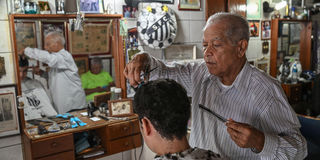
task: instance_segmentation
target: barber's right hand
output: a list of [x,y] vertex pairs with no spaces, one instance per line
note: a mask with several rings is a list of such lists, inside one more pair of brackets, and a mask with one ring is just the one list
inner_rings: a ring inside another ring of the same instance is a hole
[[40,66],[37,66],[32,68],[34,74],[39,75],[41,75],[43,71],[38,67]]
[[148,54],[146,53],[142,53],[144,54],[139,54],[134,57],[126,66],[123,73],[124,73],[124,76],[128,79],[131,86],[136,87],[137,87],[139,83],[141,83],[140,73],[141,73],[150,62],[150,58]]

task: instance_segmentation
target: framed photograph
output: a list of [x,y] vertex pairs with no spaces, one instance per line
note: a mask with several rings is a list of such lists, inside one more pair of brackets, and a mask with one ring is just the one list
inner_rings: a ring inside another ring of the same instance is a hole
[[269,73],[269,60],[264,58],[261,60],[259,60],[255,61],[255,66],[266,73]]
[[178,6],[179,10],[187,10],[200,11],[201,9],[201,0],[179,0],[179,2]]
[[29,47],[33,48],[37,48],[36,30],[35,23],[36,22],[15,22],[15,33],[16,39],[17,53],[23,52],[24,48]]
[[269,20],[265,20],[267,21],[261,21],[261,39],[264,40],[269,40],[271,37],[271,21]]
[[77,56],[79,57],[74,57],[74,60],[78,68],[78,73],[80,76],[84,73],[86,73],[89,69],[89,61],[87,56]]
[[110,31],[112,24],[111,22],[107,23],[96,22],[96,23],[92,22],[90,23],[86,23],[83,27],[83,31],[76,31],[72,32],[68,30],[68,48],[69,52],[73,55],[86,55],[109,54],[110,52],[110,41],[111,37],[110,35]]
[[80,11],[86,13],[100,13],[99,5],[99,1],[102,1],[100,0],[80,0]]
[[137,7],[127,6],[128,5],[123,5],[123,17],[126,18],[136,18],[138,13],[138,11]]
[[5,75],[6,73],[5,61],[5,57],[1,57],[0,55],[0,80],[1,78],[1,77]]
[[248,21],[249,25],[250,37],[259,37],[259,27],[260,21],[258,20],[250,20]]
[[[50,32],[54,32],[52,31],[59,32],[64,36],[64,37],[66,41],[65,25],[65,23],[63,22],[43,22],[41,23],[42,41],[42,46],[44,49],[44,42],[46,35]],[[65,43],[65,48],[67,48],[67,43]]]
[[261,9],[262,3],[261,5],[261,0],[247,0],[247,4],[246,7],[247,5],[246,14],[246,18],[249,19],[260,19],[261,17]]
[[131,99],[122,99],[120,100],[112,100],[108,101],[109,115],[112,116],[117,117],[128,116],[133,114],[133,110],[132,101]]
[[39,6],[40,14],[51,14],[50,7],[48,1],[38,1]]
[[8,85],[6,86],[1,86],[0,89],[0,137],[5,136],[11,135],[20,133],[19,132],[19,124],[18,117],[16,93],[17,93],[16,86],[14,85]]

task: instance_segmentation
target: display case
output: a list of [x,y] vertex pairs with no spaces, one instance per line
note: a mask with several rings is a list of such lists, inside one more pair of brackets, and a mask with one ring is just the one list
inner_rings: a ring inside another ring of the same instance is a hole
[[[303,71],[311,69],[311,41],[312,23],[311,21],[299,20],[277,19],[273,19],[271,25],[271,31],[272,29],[271,38],[271,44],[270,67],[270,75],[279,79],[282,80],[282,87],[284,90],[290,103],[293,104],[297,103],[303,100],[303,96],[304,90],[310,90],[311,88],[310,82],[305,83],[301,83],[294,84],[289,81],[284,81],[280,75],[280,66],[285,63],[289,63],[296,60],[300,62]],[[286,69],[290,72],[290,68]],[[282,68],[281,72],[285,72]],[[286,76],[290,74],[288,72]]]
[[293,59],[298,60],[301,64],[303,70],[311,70],[311,42],[312,22],[310,21],[299,20],[277,19],[273,19],[271,25],[271,31],[272,29],[271,38],[271,44],[270,67],[270,75],[274,77],[278,76],[280,73],[279,68],[282,63],[287,60]]

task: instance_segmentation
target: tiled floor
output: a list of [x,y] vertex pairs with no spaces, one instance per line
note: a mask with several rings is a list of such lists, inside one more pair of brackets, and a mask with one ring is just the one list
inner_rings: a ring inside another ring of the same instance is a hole
[[8,137],[0,138],[0,159],[3,160],[23,160],[22,150],[21,143],[21,139],[20,135],[16,135]]

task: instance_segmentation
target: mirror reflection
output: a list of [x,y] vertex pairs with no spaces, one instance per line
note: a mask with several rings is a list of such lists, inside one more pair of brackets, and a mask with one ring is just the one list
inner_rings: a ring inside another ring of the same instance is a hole
[[300,36],[303,26],[298,22],[294,22],[282,21],[284,22],[279,22],[279,35],[278,39],[277,58],[277,73],[278,79],[282,81],[280,82],[286,83],[290,73],[290,67],[292,63],[299,63],[300,49]]
[[[17,28],[16,26],[17,46],[21,46],[21,48],[18,52],[19,60],[19,74],[20,78],[22,95],[25,106],[24,105],[25,120],[40,118],[46,116],[53,116],[71,111],[85,108],[87,103],[94,100],[94,96],[110,91],[110,86],[115,86],[114,65],[112,56],[104,55],[90,56],[90,54],[82,55],[74,55],[68,51],[65,36],[60,28],[54,28],[47,32],[41,34],[37,29],[40,28],[37,24],[41,23],[36,21],[34,29],[34,35],[29,35],[29,37],[32,41],[25,42],[18,40],[19,36],[17,34],[23,34]],[[31,45],[35,40],[37,38],[36,45]],[[40,49],[36,48],[36,46],[44,46]],[[90,47],[97,47],[93,45]],[[41,41],[38,39],[44,39]]]

